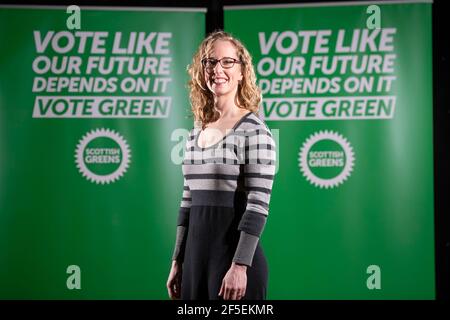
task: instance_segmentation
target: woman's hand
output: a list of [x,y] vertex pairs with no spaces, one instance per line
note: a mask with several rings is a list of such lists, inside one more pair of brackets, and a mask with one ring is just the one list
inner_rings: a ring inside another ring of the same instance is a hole
[[233,262],[230,268],[223,279],[219,294],[218,295],[223,297],[224,300],[238,300],[242,299],[245,295],[247,283],[247,276],[246,272],[248,267],[244,265],[238,265]]
[[181,263],[175,260],[173,260],[166,286],[167,286],[169,296],[172,300],[176,299],[180,299],[181,295],[181,291],[182,271],[182,267]]

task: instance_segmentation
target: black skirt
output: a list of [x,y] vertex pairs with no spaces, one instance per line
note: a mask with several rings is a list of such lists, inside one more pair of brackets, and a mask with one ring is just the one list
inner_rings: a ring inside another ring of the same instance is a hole
[[[192,206],[189,215],[189,224],[184,255],[181,288],[181,300],[222,300],[224,296],[218,296],[221,286],[224,277],[231,266],[233,257],[239,240],[240,232],[237,228],[243,212],[230,207],[212,206]],[[258,242],[253,259],[252,266],[247,268],[247,282],[246,293],[242,300],[262,300],[266,299],[268,272],[267,262],[261,246]]]

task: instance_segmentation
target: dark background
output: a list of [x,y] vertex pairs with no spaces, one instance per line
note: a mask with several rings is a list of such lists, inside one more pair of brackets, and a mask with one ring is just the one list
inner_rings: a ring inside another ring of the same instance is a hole
[[[449,186],[449,142],[450,132],[449,128],[450,110],[449,92],[450,88],[450,71],[449,64],[450,60],[448,44],[450,40],[449,34],[450,23],[445,4],[446,0],[434,0],[432,7],[433,75],[433,87],[434,177],[435,205],[435,246],[436,294],[437,300],[450,300],[450,221],[447,206],[450,197]],[[84,1],[25,1],[21,0],[15,1],[8,1],[0,0],[0,4],[21,5],[54,5],[103,6],[130,6],[153,7],[184,7],[207,8],[206,21],[206,33],[223,28],[223,6],[293,3],[344,2],[335,0],[321,1],[314,0],[300,1],[291,1],[287,0],[279,1],[256,0],[252,1],[239,0],[207,0],[203,1],[183,0],[160,0]],[[381,3],[384,1],[358,1],[370,3]]]

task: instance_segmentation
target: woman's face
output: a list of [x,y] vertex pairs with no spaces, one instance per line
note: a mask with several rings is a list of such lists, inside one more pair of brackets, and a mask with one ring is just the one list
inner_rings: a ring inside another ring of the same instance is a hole
[[[235,63],[231,68],[224,68],[219,61],[214,66],[204,67],[205,81],[210,91],[217,97],[229,97],[233,99],[235,97],[238,85],[238,81],[242,80],[241,66],[239,63]],[[214,44],[213,49],[206,58],[213,59],[232,58],[239,60],[236,50],[233,44],[229,41],[217,40]],[[229,59],[220,60],[225,66],[227,63],[231,65],[233,64]]]

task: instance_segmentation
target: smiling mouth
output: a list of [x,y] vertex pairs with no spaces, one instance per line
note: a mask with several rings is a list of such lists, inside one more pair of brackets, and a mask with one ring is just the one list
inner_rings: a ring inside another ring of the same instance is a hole
[[218,85],[225,84],[228,80],[221,78],[219,79],[215,79],[211,82],[214,84]]

